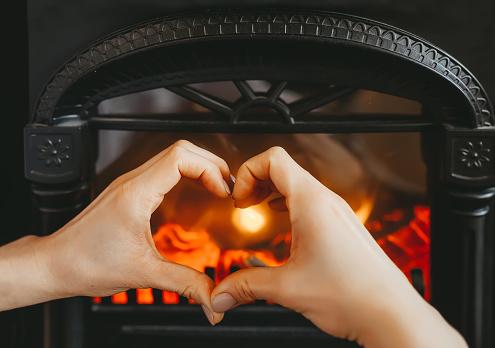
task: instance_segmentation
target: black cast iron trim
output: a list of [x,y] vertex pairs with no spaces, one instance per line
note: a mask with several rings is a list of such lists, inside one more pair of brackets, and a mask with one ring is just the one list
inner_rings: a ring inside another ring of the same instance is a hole
[[124,334],[133,335],[149,335],[160,336],[189,337],[193,336],[198,337],[234,337],[238,338],[245,337],[258,337],[262,338],[269,337],[278,337],[282,335],[286,337],[297,338],[317,338],[332,339],[329,335],[315,327],[285,326],[260,327],[256,326],[218,326],[214,327],[193,325],[186,326],[172,325],[122,325],[121,330]]
[[482,86],[472,74],[455,59],[432,44],[414,35],[389,25],[358,17],[322,11],[266,10],[254,11],[226,10],[174,17],[167,17],[141,24],[113,34],[88,47],[66,63],[54,74],[41,93],[35,108],[33,123],[52,124],[54,111],[60,99],[68,89],[86,76],[89,72],[93,72],[102,66],[126,56],[172,43],[198,38],[211,37],[241,37],[247,35],[251,37],[273,36],[293,38],[327,39],[340,40],[344,46],[350,44],[365,46],[409,60],[412,64],[419,65],[446,79],[454,89],[461,91],[470,107],[473,128],[495,126],[495,119],[492,106]]

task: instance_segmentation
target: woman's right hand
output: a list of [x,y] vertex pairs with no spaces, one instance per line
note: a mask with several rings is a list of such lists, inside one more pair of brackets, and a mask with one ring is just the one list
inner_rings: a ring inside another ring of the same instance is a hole
[[354,340],[367,347],[466,347],[464,340],[414,289],[403,274],[381,249],[344,200],[329,190],[302,168],[281,148],[274,147],[246,161],[239,169],[233,192],[237,207],[244,208],[260,203],[273,192],[279,192],[283,197],[270,203],[274,210],[289,209],[292,231],[291,255],[285,265],[273,268],[250,268],[233,273],[216,286],[212,294],[212,309],[220,314],[237,305],[257,299],[270,300],[301,313],[324,331],[334,336]]

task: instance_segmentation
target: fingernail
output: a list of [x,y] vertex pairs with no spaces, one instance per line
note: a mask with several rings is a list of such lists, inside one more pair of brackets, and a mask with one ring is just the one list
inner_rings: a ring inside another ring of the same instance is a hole
[[212,301],[212,308],[215,312],[220,313],[222,313],[230,309],[236,305],[237,301],[228,293],[224,293],[217,295]]
[[[229,178],[230,180],[230,185],[229,188],[230,186],[233,193],[233,189],[236,182],[236,179],[231,173]],[[232,195],[232,199],[234,199],[233,197]]]
[[213,315],[209,308],[205,305],[201,305],[201,306],[205,314],[205,315],[212,326],[214,326],[215,325]]
[[228,185],[225,180],[223,181],[224,187],[225,189],[228,194],[230,195],[231,193],[230,189]]

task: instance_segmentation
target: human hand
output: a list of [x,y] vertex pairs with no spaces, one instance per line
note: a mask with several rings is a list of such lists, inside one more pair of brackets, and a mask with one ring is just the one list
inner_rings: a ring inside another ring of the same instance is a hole
[[345,201],[325,187],[303,169],[281,148],[272,148],[267,151],[246,161],[239,169],[233,192],[237,207],[244,208],[260,203],[272,193],[277,192],[285,196],[270,203],[274,210],[289,209],[292,231],[292,240],[290,257],[284,265],[274,268],[254,268],[241,270],[230,275],[217,285],[212,294],[213,311],[223,312],[237,305],[257,299],[270,300],[301,313],[324,331],[335,336],[357,341],[367,347],[466,347],[463,340],[430,305],[426,303],[412,287],[404,275],[385,254],[357,218]]
[[206,189],[217,197],[226,198],[230,192],[224,180],[229,178],[230,172],[225,161],[209,152],[186,141],[179,141],[134,170],[119,177],[112,183],[79,215],[58,231],[46,237],[36,238],[32,236],[17,243],[17,251],[23,246],[22,242],[30,242],[29,248],[35,250],[35,258],[39,273],[44,274],[37,281],[39,293],[27,300],[16,298],[18,305],[28,305],[30,301],[39,302],[56,298],[82,295],[89,296],[108,296],[133,288],[154,288],[175,292],[182,296],[192,299],[202,306],[209,321],[213,324],[221,320],[223,314],[212,313],[210,295],[214,287],[214,282],[206,275],[188,267],[171,262],[162,257],[155,247],[150,228],[150,216],[160,204],[167,193],[184,177],[200,180]]

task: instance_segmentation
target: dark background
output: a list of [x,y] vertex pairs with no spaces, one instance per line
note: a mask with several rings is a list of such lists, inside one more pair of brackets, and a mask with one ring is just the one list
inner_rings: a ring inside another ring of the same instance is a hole
[[31,103],[36,99],[40,90],[52,73],[79,50],[97,39],[122,28],[147,20],[175,13],[195,11],[211,8],[259,7],[290,7],[316,9],[322,9],[365,17],[398,27],[422,37],[446,51],[456,58],[475,74],[489,92],[493,101],[495,97],[495,66],[491,62],[495,52],[495,2],[491,0],[373,0],[249,0],[189,0],[173,1],[151,0],[28,0],[31,97]]
[[[349,0],[345,1],[331,0],[280,1],[246,0],[242,1],[190,0],[173,1],[153,0],[28,0],[29,5],[21,1],[4,2],[2,26],[2,92],[0,96],[2,109],[2,154],[0,158],[2,179],[5,184],[2,194],[2,228],[0,232],[0,246],[29,233],[36,233],[30,211],[30,196],[23,172],[23,146],[22,129],[29,122],[30,109],[43,85],[54,71],[81,48],[102,36],[126,26],[172,13],[190,10],[197,11],[207,8],[242,6],[278,6],[324,9],[366,17],[402,28],[426,39],[454,56],[477,77],[494,102],[495,94],[495,0],[456,1],[440,0]],[[23,325],[26,318],[40,315],[39,306],[0,313],[0,335],[3,347],[28,346],[39,338],[41,328]]]
[[[28,85],[28,70],[26,4],[21,1],[9,1],[2,4],[3,8],[1,39],[1,86],[0,103],[2,112],[1,119],[1,144],[2,154],[0,158],[1,177],[4,187],[1,191],[1,210],[0,246],[26,234],[31,230],[29,218],[30,206],[30,197],[27,184],[24,179],[23,170],[23,147],[22,130],[28,120],[29,102],[27,89]],[[27,345],[17,342],[29,342],[21,337],[30,337],[29,327],[24,324],[29,317],[33,316],[37,308],[25,308],[12,311],[0,312],[0,345],[6,347],[22,347]]]

